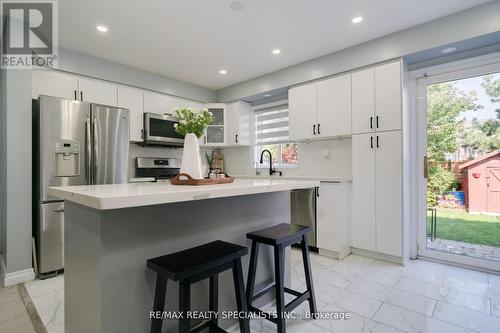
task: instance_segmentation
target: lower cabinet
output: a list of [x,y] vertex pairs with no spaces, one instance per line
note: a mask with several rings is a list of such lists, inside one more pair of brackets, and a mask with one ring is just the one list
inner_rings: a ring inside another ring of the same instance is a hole
[[350,254],[350,227],[349,223],[350,219],[350,183],[346,182],[320,182],[319,195],[317,199],[317,246],[321,253],[331,254],[341,259]]
[[352,197],[352,218],[351,223],[352,247],[398,257],[402,257],[403,253],[402,186],[402,160],[401,131],[389,131],[356,135],[352,135],[352,168],[353,172]]

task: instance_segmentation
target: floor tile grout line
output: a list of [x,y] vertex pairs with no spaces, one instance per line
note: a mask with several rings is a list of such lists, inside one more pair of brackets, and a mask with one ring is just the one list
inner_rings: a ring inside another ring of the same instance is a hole
[[30,296],[24,284],[17,284],[17,290],[20,296],[35,330],[36,333],[47,333],[47,331]]

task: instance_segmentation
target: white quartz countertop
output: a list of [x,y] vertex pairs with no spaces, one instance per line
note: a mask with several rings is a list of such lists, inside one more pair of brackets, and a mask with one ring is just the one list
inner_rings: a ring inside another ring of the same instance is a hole
[[231,175],[237,178],[246,179],[270,179],[293,180],[310,180],[324,182],[352,182],[352,177],[348,176],[339,176],[335,177],[329,176],[325,177],[319,176],[281,176],[277,175],[269,176],[267,170],[261,172],[261,175],[257,176],[245,175]]
[[255,179],[237,179],[232,183],[228,184],[197,186],[175,186],[169,183],[140,183],[104,185],[69,186],[49,187],[49,194],[92,208],[102,210],[115,209],[163,204],[178,202],[217,198],[292,190],[310,188],[319,186],[319,182],[311,180]]

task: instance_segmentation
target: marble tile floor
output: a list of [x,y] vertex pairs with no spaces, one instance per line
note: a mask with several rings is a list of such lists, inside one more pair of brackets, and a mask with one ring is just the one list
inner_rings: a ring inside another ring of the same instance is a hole
[[[287,333],[305,332],[310,333],[381,333],[404,332],[413,333],[420,332],[431,333],[480,332],[489,333],[500,332],[500,275],[496,275],[422,260],[414,260],[404,266],[356,255],[351,255],[342,261],[312,253],[312,264],[318,308],[323,314],[335,314],[350,313],[350,319],[287,320]],[[48,332],[63,332],[63,313],[64,303],[63,276],[56,278],[26,283],[26,287]],[[305,290],[305,283],[300,252],[292,249],[291,262],[292,289]],[[252,333],[276,332],[276,325],[264,320],[251,320]],[[296,309],[297,315],[304,315],[309,306],[305,303]],[[236,324],[230,332],[240,332]]]
[[500,248],[485,245],[477,244],[472,244],[464,242],[451,240],[441,239],[436,239],[432,242],[429,237],[427,240],[427,248],[441,252],[456,254],[488,260],[500,262]]
[[35,330],[28,313],[17,286],[13,286],[4,288],[0,285],[0,332],[11,333],[30,333],[35,332]]

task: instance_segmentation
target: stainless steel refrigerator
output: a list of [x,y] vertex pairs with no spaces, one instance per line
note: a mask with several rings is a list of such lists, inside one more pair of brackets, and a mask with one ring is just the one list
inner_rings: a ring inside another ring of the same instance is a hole
[[64,202],[48,194],[48,188],[52,186],[60,186],[128,183],[129,129],[129,111],[125,109],[40,95],[39,100],[33,100],[33,228],[37,252],[38,273],[43,277],[64,268]]

